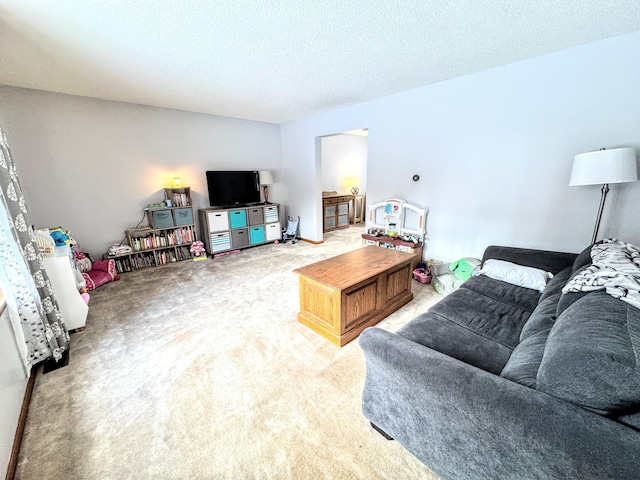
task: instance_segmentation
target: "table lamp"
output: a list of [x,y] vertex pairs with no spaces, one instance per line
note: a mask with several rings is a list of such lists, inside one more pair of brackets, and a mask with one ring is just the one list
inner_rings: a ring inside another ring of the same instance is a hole
[[357,195],[359,192],[359,187],[360,181],[359,177],[353,176],[352,177],[348,177],[344,179],[344,183],[347,185],[347,189],[349,189],[353,195]]
[[269,185],[273,184],[273,178],[271,170],[265,170],[263,171],[259,171],[259,182],[261,186],[263,186],[265,204],[269,204],[268,197],[269,189]]

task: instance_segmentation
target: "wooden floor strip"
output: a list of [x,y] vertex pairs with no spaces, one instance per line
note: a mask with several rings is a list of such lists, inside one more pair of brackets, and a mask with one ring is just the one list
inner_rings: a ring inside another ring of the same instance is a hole
[[32,369],[26,388],[16,430],[6,475],[5,480],[14,480],[18,461],[19,454],[26,423],[29,407],[37,373],[38,373],[39,365],[35,365]]

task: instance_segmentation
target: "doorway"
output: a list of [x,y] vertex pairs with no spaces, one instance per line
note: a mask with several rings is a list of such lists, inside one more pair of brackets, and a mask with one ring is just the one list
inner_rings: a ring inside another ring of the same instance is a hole
[[[323,239],[326,228],[353,228],[362,227],[364,232],[366,201],[368,143],[368,129],[358,129],[325,136],[319,138],[319,171],[320,185],[323,198],[321,205],[321,212]],[[344,206],[345,196],[349,196],[349,202],[348,225],[344,226],[344,210],[339,210]],[[331,209],[332,205],[328,202],[335,198],[337,202],[334,213]],[[330,219],[332,212],[335,216],[335,220]]]

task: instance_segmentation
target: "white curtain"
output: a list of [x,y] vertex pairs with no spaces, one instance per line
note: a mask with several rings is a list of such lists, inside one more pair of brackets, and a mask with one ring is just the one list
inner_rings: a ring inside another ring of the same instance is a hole
[[[2,267],[0,271],[0,281],[7,305],[7,310],[12,328],[16,339],[16,343],[25,368],[25,376],[28,377],[32,363],[27,341],[20,316],[17,298],[37,298],[37,291],[34,296],[35,284],[32,289],[28,280],[30,276],[18,250],[17,245],[7,233],[11,231],[4,206],[4,202],[0,202],[1,211],[0,216],[0,260]],[[32,308],[30,313],[26,308],[27,322],[37,321],[39,317],[36,308]],[[11,281],[12,277],[17,281]]]

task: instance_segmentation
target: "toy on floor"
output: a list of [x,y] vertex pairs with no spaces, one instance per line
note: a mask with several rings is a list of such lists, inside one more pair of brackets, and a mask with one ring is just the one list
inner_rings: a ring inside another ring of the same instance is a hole
[[64,231],[61,227],[56,227],[58,228],[49,229],[49,234],[54,241],[56,246],[62,246],[70,243],[71,239],[68,233]]
[[300,219],[299,215],[295,221],[289,216],[287,218],[287,228],[283,229],[282,236],[282,242],[283,244],[290,240],[292,241],[292,244],[295,244],[297,239],[300,239],[300,231],[299,227]]
[[79,269],[76,263],[76,268],[73,269],[75,276],[76,283],[76,287],[78,290],[83,300],[88,304],[90,299],[88,292],[86,281],[83,275]]
[[65,230],[61,227],[36,229],[34,238],[38,246],[41,255],[46,258],[57,256],[68,255],[75,277],[76,288],[84,301],[88,304],[90,299],[88,292],[104,284],[114,280],[120,280],[116,273],[114,260],[104,260],[93,262],[89,255],[81,251],[75,239],[70,232]]
[[90,256],[83,252],[76,250],[74,253],[78,269],[81,273],[86,285],[86,290],[91,291],[109,282],[121,279],[116,272],[115,260],[111,259],[105,260],[92,261]]
[[190,251],[193,257],[193,261],[206,260],[207,258],[207,253],[205,249],[204,243],[201,241],[194,241],[191,246]]
[[435,290],[441,295],[446,296],[459,288],[463,283],[474,275],[479,269],[481,265],[481,260],[473,257],[466,257],[448,264],[444,263],[431,266],[433,277],[433,285]]
[[413,271],[413,278],[418,281],[424,284],[428,284],[432,282],[431,270],[429,266],[428,267],[426,263],[422,262],[417,264],[415,269]]

